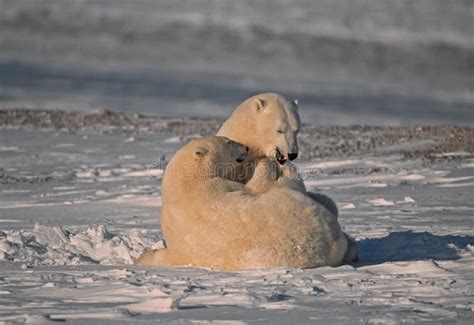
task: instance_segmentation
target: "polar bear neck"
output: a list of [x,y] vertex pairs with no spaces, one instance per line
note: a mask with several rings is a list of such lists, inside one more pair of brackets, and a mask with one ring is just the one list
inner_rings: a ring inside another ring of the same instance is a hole
[[[245,145],[249,145],[249,155],[247,159],[252,160],[258,158],[258,154],[256,157],[252,157],[256,154],[256,148],[252,145],[254,141],[255,133],[256,128],[257,130],[257,123],[251,113],[248,109],[236,109],[229,119],[225,122],[219,130],[216,136],[224,136],[232,140]],[[245,129],[249,131],[246,132],[242,132],[242,125],[245,125]]]
[[[245,110],[236,110],[228,120],[224,123],[219,131],[218,130],[217,136],[224,136],[232,140],[245,145],[249,147],[249,152],[246,161],[252,161],[266,156],[266,153],[262,146],[256,143],[256,136],[258,133],[258,121],[256,121],[252,113],[247,109]],[[245,132],[241,131],[245,128]]]

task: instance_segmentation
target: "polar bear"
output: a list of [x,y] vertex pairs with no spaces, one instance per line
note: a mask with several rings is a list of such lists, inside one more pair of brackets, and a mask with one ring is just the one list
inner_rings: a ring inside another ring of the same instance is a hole
[[[278,93],[262,93],[249,98],[240,104],[223,124],[216,135],[226,137],[249,147],[249,154],[245,163],[238,168],[236,176],[233,180],[245,183],[252,177],[258,160],[266,157],[273,158],[281,164],[285,164],[289,160],[297,159],[298,151],[297,136],[301,126],[301,122],[296,101],[291,102]],[[338,214],[337,206],[332,199],[325,195],[320,193],[307,192],[306,194],[319,203],[325,205],[337,218]]]
[[[291,102],[278,93],[262,93],[249,98],[238,106],[217,132],[217,136],[223,136],[246,145],[250,147],[249,156],[244,164],[239,167],[234,180],[244,183],[248,182],[253,176],[256,166],[260,160],[266,157],[271,158],[282,164],[288,164],[287,160],[295,160],[298,155],[298,149],[297,136],[301,126],[301,121],[298,110],[298,104],[296,100]],[[302,182],[297,186],[300,191],[324,206],[337,217],[339,212],[336,204],[331,198],[321,193],[307,192]],[[350,245],[350,253],[347,257],[347,261],[358,261],[358,249],[354,240],[347,235]],[[264,179],[255,177],[253,186],[259,190],[273,186],[269,178]],[[271,168],[266,175],[272,174],[278,178],[275,172],[278,166],[266,162],[267,167]]]
[[[254,164],[254,172],[252,178],[245,184],[245,188],[250,192],[255,194],[265,192],[277,187],[285,187],[307,195],[312,199],[325,207],[328,211],[332,213],[336,220],[338,216],[337,206],[331,198],[321,193],[317,193],[307,192],[302,179],[295,166],[289,164],[281,165],[270,159],[264,158],[257,160]],[[348,242],[348,247],[342,263],[348,263],[357,262],[359,258],[359,250],[356,241],[350,236],[344,233]]]
[[250,192],[256,194],[266,192],[276,187],[285,187],[302,193],[306,193],[306,189],[302,179],[299,174],[295,166],[290,164],[281,165],[273,159],[263,158],[255,161],[253,165],[253,169],[252,178],[245,184],[245,188]]
[[286,160],[293,160],[297,158],[298,154],[297,135],[301,126],[300,118],[297,109],[297,102],[290,102],[280,95],[275,93],[264,93],[252,97],[241,103],[224,123],[218,131],[216,135],[226,137],[235,141],[249,146],[249,155],[246,163],[240,168],[237,181],[245,183],[252,175],[253,170],[249,165],[257,159],[265,157],[275,158],[279,162],[283,164]]
[[281,266],[305,268],[312,268],[322,266],[338,266],[343,262],[348,246],[348,242],[339,225],[335,216],[323,206],[299,191],[292,188],[294,175],[289,166],[281,166],[276,186],[272,186],[267,190],[263,181],[253,183],[263,185],[264,192],[252,187],[253,181],[246,185],[228,179],[233,179],[232,171],[239,167],[247,156],[249,148],[223,137],[207,137],[193,140],[177,152],[170,162],[164,174],[162,187],[163,201],[162,218],[161,223],[167,248],[144,253],[138,260],[138,264],[167,266],[186,265],[226,270],[237,270]]
[[[276,186],[280,186],[283,181],[285,186],[306,194],[314,200],[323,205],[337,218],[338,216],[338,210],[336,205],[331,198],[321,193],[306,192],[307,191],[302,179],[294,165],[287,163],[284,165],[278,164],[274,159],[264,158],[260,158],[252,163],[252,178],[245,184],[248,190],[253,193],[259,193],[267,191]],[[286,170],[290,177],[282,177],[282,170]]]

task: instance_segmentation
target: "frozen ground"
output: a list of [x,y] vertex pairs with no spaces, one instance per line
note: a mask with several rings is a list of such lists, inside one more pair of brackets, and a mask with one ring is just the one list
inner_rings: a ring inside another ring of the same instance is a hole
[[189,268],[169,269],[138,268],[131,263],[145,248],[160,247],[160,178],[165,164],[175,150],[191,137],[214,133],[220,120],[161,119],[97,112],[93,114],[11,110],[0,113],[0,321],[33,322],[62,321],[100,323],[171,323],[175,322],[206,323],[217,320],[225,324],[263,323],[367,323],[371,324],[400,323],[472,323],[474,319],[474,129],[451,127],[401,128],[304,126],[300,138],[302,157],[298,162],[309,188],[322,191],[335,199],[340,209],[340,221],[347,232],[356,238],[361,248],[361,260],[357,265],[307,270],[281,268],[228,273]]

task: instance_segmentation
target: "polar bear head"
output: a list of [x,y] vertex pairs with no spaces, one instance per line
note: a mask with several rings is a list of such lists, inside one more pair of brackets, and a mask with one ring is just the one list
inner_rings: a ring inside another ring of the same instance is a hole
[[280,164],[284,164],[287,159],[291,160],[295,159],[298,155],[297,135],[299,131],[301,124],[296,102],[290,102],[280,95],[275,93],[265,93],[251,97],[238,106],[232,114],[225,122],[217,133],[218,136],[224,136],[250,147],[249,161],[264,157],[275,158]]
[[216,136],[205,137],[192,140],[177,152],[170,162],[165,173],[167,178],[171,177],[175,179],[189,180],[202,179],[206,179],[214,177],[219,177],[227,179],[233,179],[237,169],[244,161],[247,157],[249,149],[248,147],[224,137]]

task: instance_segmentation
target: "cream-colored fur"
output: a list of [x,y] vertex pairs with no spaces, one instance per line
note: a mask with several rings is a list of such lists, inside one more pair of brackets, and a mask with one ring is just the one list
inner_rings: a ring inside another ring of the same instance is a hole
[[245,184],[245,188],[250,192],[256,194],[266,192],[277,187],[283,187],[297,191],[301,193],[306,193],[306,189],[302,180],[295,166],[288,163],[281,165],[273,159],[265,158],[256,160],[252,165],[253,174],[251,179]]
[[[281,95],[274,93],[263,93],[252,97],[241,103],[224,123],[216,134],[219,136],[223,136],[248,146],[250,150],[246,162],[237,168],[234,180],[244,183],[248,182],[255,172],[255,167],[261,159],[268,157],[276,160],[280,157],[288,163],[288,153],[298,154],[297,135],[301,126],[300,118],[296,102],[290,102]],[[328,197],[322,194],[308,192],[309,196],[326,207],[338,217],[337,205]],[[269,174],[275,174],[276,169],[275,163],[268,162]],[[302,193],[307,193],[302,182],[299,187]],[[272,183],[266,182],[267,186],[271,187]]]
[[250,147],[249,155],[246,163],[239,167],[236,181],[244,183],[248,181],[253,174],[253,170],[251,164],[257,159],[266,157],[288,159],[290,154],[298,154],[297,135],[301,125],[300,119],[295,102],[290,102],[280,95],[275,93],[264,93],[252,97],[246,100],[238,106],[217,132],[217,136],[223,136]]
[[[269,191],[273,188],[282,187],[295,190],[308,196],[319,204],[325,207],[334,217],[337,221],[338,213],[337,206],[331,198],[321,193],[317,193],[307,192],[303,182],[295,167],[290,162],[282,166],[272,159],[264,158],[258,160],[253,164],[255,170],[252,178],[246,184],[246,189],[252,193],[260,193]],[[343,263],[349,263],[358,261],[359,257],[359,252],[357,244],[353,238],[346,234],[343,234],[347,237],[348,245],[347,250],[344,256]]]
[[[253,180],[246,185],[226,179],[234,176],[227,172],[240,165],[237,159],[242,158],[245,152],[245,147],[222,137],[209,137],[194,140],[177,152],[166,169],[162,186],[163,194],[162,226],[167,248],[144,253],[137,262],[142,265],[188,265],[226,270],[235,270],[282,266],[308,268],[323,266],[337,266],[341,264],[347,249],[348,242],[339,225],[335,216],[323,206],[301,192],[297,185],[300,181],[290,166],[277,166],[278,177],[264,175],[260,180]],[[268,168],[268,160],[256,165],[254,177],[261,177],[257,170]],[[274,184],[268,187],[265,181]],[[229,170],[220,166],[230,166]]]
[[[254,174],[256,165],[263,159],[267,157],[275,160],[280,157],[285,164],[290,164],[288,153],[298,154],[297,135],[301,125],[300,118],[296,101],[290,102],[281,95],[274,93],[262,93],[254,96],[241,103],[224,123],[217,133],[218,136],[223,136],[246,145],[250,148],[249,156],[245,163],[238,167],[235,180],[246,184]],[[302,182],[296,183],[292,181],[292,186],[312,199],[325,207],[337,218],[338,214],[337,206],[331,198],[321,193],[307,192]],[[264,191],[269,189],[273,186],[268,177],[266,179],[253,177],[253,186],[256,191]],[[358,259],[358,249],[354,240],[348,236],[351,246],[346,261],[351,262]],[[275,177],[276,163],[266,162],[269,172],[266,174]],[[265,187],[260,183],[264,180]]]

